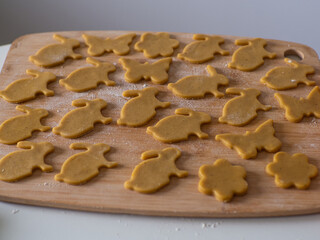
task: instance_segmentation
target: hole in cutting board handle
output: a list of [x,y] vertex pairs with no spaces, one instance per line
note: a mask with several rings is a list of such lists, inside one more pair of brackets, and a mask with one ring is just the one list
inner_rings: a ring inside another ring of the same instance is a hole
[[296,61],[300,61],[304,59],[304,54],[300,51],[292,49],[289,49],[284,52],[284,57],[289,58]]

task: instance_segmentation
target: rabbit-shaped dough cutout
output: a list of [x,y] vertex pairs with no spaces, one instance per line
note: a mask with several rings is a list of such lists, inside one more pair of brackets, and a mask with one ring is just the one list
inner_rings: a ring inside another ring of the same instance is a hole
[[141,35],[141,40],[136,43],[134,47],[136,51],[138,51],[143,52],[145,57],[150,58],[155,58],[159,56],[165,57],[169,57],[173,54],[175,47],[176,49],[179,45],[179,41],[175,39],[170,38],[170,35],[167,33],[161,32],[163,33],[155,33],[157,34],[149,33],[145,33]]
[[47,110],[43,109],[35,109],[22,105],[16,106],[16,110],[26,113],[25,115],[16,116],[5,121],[0,125],[0,143],[9,144],[14,144],[19,141],[23,140],[32,136],[32,132],[37,131],[37,130],[43,132],[49,130],[50,128],[49,126],[45,126],[41,124],[40,120],[45,117],[49,114]]
[[104,100],[100,99],[89,100],[83,99],[78,99],[73,101],[72,100],[72,105],[80,108],[72,110],[65,115],[60,122],[58,126],[53,128],[52,132],[63,137],[68,138],[75,138],[79,137],[88,132],[94,128],[94,124],[99,122],[105,124],[109,124],[112,120],[111,118],[107,118],[102,115],[101,110],[107,106],[107,104]]
[[187,171],[180,170],[175,166],[175,161],[180,157],[181,153],[178,149],[174,148],[166,148],[160,151],[156,150],[152,150],[142,153],[141,158],[144,161],[137,165],[134,169],[132,173],[131,179],[125,182],[124,187],[128,189],[134,190],[141,193],[153,193],[167,185],[170,181],[170,176],[185,177],[189,174]]
[[123,107],[121,111],[120,118],[117,122],[118,125],[125,125],[133,127],[137,127],[145,124],[149,121],[154,117],[156,113],[155,109],[160,107],[163,108],[170,106],[170,102],[161,102],[155,97],[159,92],[155,87],[151,87],[140,90],[128,90],[122,93],[124,97],[135,97],[129,100]]
[[168,72],[172,59],[170,58],[165,58],[157,61],[153,63],[146,62],[142,64],[137,61],[132,59],[120,58],[119,61],[121,64],[124,70],[126,70],[125,77],[125,81],[131,83],[135,83],[143,79],[148,80],[150,79],[154,84],[163,84],[167,82],[168,80]]
[[83,55],[74,53],[73,48],[79,47],[80,46],[80,42],[79,41],[75,39],[67,38],[61,36],[57,34],[54,34],[53,37],[56,40],[62,42],[59,44],[52,44],[44,47],[39,50],[34,56],[29,56],[29,60],[35,64],[41,67],[51,67],[59,65],[63,63],[64,63],[65,59],[69,58],[76,59],[81,59]]
[[108,77],[108,73],[116,71],[116,67],[112,64],[108,62],[101,62],[92,58],[88,58],[85,60],[89,63],[94,65],[94,67],[86,67],[78,69],[74,71],[65,79],[61,79],[59,82],[60,85],[65,87],[68,91],[81,92],[96,88],[98,84],[102,83],[108,86],[114,86],[115,82],[110,80]]
[[119,36],[114,39],[108,38],[104,39],[99,37],[83,34],[82,36],[86,43],[89,47],[88,50],[88,54],[92,56],[99,56],[103,54],[105,52],[112,52],[118,55],[125,55],[129,53],[130,52],[130,48],[129,46],[136,35],[135,33],[129,33],[131,34],[127,34]]
[[267,72],[267,74],[262,78],[261,78],[260,82],[265,84],[270,88],[277,90],[284,90],[293,88],[297,87],[300,82],[309,86],[315,85],[315,81],[312,81],[307,78],[307,74],[313,74],[315,71],[313,67],[305,64],[301,64],[289,58],[285,58],[284,61],[291,66],[287,67],[276,67]]
[[312,89],[312,90],[307,97],[308,98],[302,98],[298,99],[298,98],[283,94],[277,93],[274,94],[275,98],[277,99],[279,103],[281,108],[285,109],[286,113],[285,114],[286,119],[291,122],[300,122],[303,118],[305,116],[310,116],[312,115],[316,117],[316,118],[320,118],[320,91],[318,86],[317,86]]
[[246,131],[246,133],[242,135],[240,134],[233,134],[229,133],[216,135],[215,139],[222,142],[226,146],[237,151],[241,158],[246,159],[255,158],[257,155],[257,150],[263,149],[269,152],[274,152],[278,151],[281,147],[281,143],[279,139],[274,136],[275,131],[273,127],[273,122],[271,119],[266,121],[257,128],[254,132]]
[[85,152],[78,153],[73,155],[66,160],[63,164],[61,170],[59,174],[55,175],[55,180],[75,185],[83,184],[87,182],[99,174],[99,170],[101,167],[112,168],[117,166],[117,163],[108,161],[104,156],[105,153],[109,152],[110,148],[108,145],[100,143],[96,144],[80,143],[72,143],[70,146],[71,149],[85,149]]
[[235,51],[232,57],[232,61],[228,65],[229,68],[232,68],[237,69],[243,71],[250,71],[254,70],[260,66],[264,64],[264,58],[268,58],[272,59],[276,57],[276,54],[267,51],[263,48],[268,44],[266,40],[259,38],[258,38],[250,40],[246,39],[239,39],[235,41],[236,46],[237,45],[247,45],[242,47],[241,47]]
[[257,110],[267,111],[271,109],[271,106],[261,104],[257,98],[260,94],[260,90],[249,88],[250,89],[228,88],[225,93],[232,94],[240,94],[240,96],[234,98],[228,101],[225,105],[223,109],[223,115],[217,120],[221,123],[225,123],[236,126],[243,126],[247,124],[255,118],[257,117]]
[[36,95],[40,93],[44,94],[46,96],[54,96],[54,91],[48,89],[47,84],[56,80],[56,76],[52,73],[48,72],[40,72],[36,70],[31,69],[27,69],[26,72],[29,75],[34,77],[30,77],[32,78],[19,79],[13,82],[7,86],[4,90],[0,91],[0,96],[8,102],[17,103],[23,102],[29,100],[36,98]]
[[202,124],[211,122],[211,116],[205,113],[201,112],[197,112],[190,109],[184,108],[180,108],[175,110],[175,115],[166,117],[160,120],[155,126],[147,128],[147,133],[153,135],[154,138],[160,141],[168,143],[179,142],[177,141],[187,140],[190,135],[195,135],[201,139],[208,138],[208,134],[201,131],[201,126]]
[[218,53],[224,56],[229,54],[229,52],[224,50],[220,47],[220,44],[224,43],[224,39],[218,36],[212,36],[201,34],[193,34],[193,39],[197,41],[195,41],[189,44],[184,48],[183,52],[178,54],[177,57],[180,59],[188,61],[192,63],[201,63],[214,59],[214,54]]
[[17,148],[27,149],[13,152],[8,154],[1,159],[0,160],[0,180],[5,181],[12,182],[17,181],[28,176],[32,175],[32,171],[37,168],[41,169],[44,172],[51,172],[53,169],[51,165],[45,164],[44,159],[46,155],[54,151],[54,147],[51,143],[47,142],[34,143],[27,141],[22,141],[17,144]]
[[223,92],[218,91],[218,85],[228,85],[228,78],[221,74],[218,74],[212,66],[208,65],[207,70],[211,76],[199,75],[188,76],[179,80],[175,83],[168,83],[168,89],[172,91],[175,95],[184,98],[203,98],[206,93],[210,93],[219,98],[224,96]]

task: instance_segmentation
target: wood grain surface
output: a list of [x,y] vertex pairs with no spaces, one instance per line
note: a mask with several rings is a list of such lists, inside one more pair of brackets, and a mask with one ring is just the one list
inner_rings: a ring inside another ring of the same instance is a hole
[[[60,86],[58,81],[49,84],[49,89],[55,90],[55,97],[46,97],[42,95],[24,104],[31,107],[48,109],[50,115],[42,120],[43,124],[55,127],[66,113],[74,108],[71,104],[72,100],[82,98],[89,99],[102,98],[108,102],[108,107],[102,112],[105,116],[114,118],[110,125],[96,124],[93,131],[77,139],[66,139],[51,132],[35,132],[29,140],[37,142],[48,141],[55,145],[55,151],[46,158],[46,162],[53,165],[55,171],[45,174],[36,169],[32,176],[15,183],[0,182],[0,200],[10,202],[89,211],[125,213],[148,215],[205,217],[237,217],[294,215],[320,212],[320,176],[313,179],[309,190],[282,189],[275,186],[274,178],[265,174],[265,167],[273,159],[273,154],[261,151],[255,159],[247,160],[241,159],[235,151],[214,140],[215,135],[223,133],[243,133],[248,130],[252,131],[267,119],[273,119],[276,135],[283,143],[281,150],[290,153],[305,153],[309,158],[310,162],[320,168],[320,120],[313,117],[306,117],[299,123],[288,122],[284,117],[284,111],[273,96],[275,92],[259,82],[260,78],[273,67],[286,65],[283,60],[285,52],[297,51],[303,59],[300,62],[314,66],[316,73],[308,78],[319,84],[320,63],[315,51],[306,46],[290,42],[268,40],[267,50],[278,53],[276,59],[266,59],[264,65],[252,72],[244,72],[227,68],[233,53],[238,47],[233,42],[240,37],[224,36],[226,42],[220,46],[230,52],[229,56],[216,55],[214,59],[202,64],[193,64],[177,59],[177,55],[192,39],[193,34],[171,33],[173,38],[180,40],[180,47],[174,51],[173,60],[169,72],[169,83],[175,82],[184,76],[206,74],[206,66],[209,64],[216,68],[217,72],[226,75],[229,79],[229,87],[254,88],[261,90],[260,100],[262,104],[272,105],[272,110],[265,112],[259,111],[257,118],[243,128],[218,123],[217,118],[221,116],[223,105],[235,95],[227,95],[219,100],[208,94],[204,99],[188,100],[176,97],[167,89],[167,85],[155,85],[148,81],[142,81],[136,84],[130,84],[124,81],[124,71],[118,61],[119,57],[112,53],[106,53],[96,59],[114,63],[117,70],[108,77],[116,82],[116,86],[109,87],[102,84],[96,89],[81,93],[71,92]],[[0,75],[0,90],[16,79],[26,78],[25,69],[34,69],[53,72],[60,80],[76,69],[91,65],[86,63],[87,49],[80,35],[84,33],[102,37],[114,37],[129,32],[111,31],[91,31],[87,32],[59,32],[62,36],[75,38],[81,41],[81,48],[74,50],[85,57],[80,60],[68,60],[62,65],[47,69],[40,68],[28,61],[28,57],[47,44],[57,43],[52,37],[53,33],[32,34],[21,37],[13,42]],[[176,147],[182,151],[182,155],[177,161],[178,168],[190,172],[187,178],[172,178],[170,184],[154,194],[142,194],[123,188],[124,182],[130,178],[133,169],[140,161],[141,152],[153,149],[162,149],[169,146]],[[80,151],[68,149],[72,142],[105,143],[111,146],[111,151],[105,155],[108,160],[118,162],[119,166],[112,169],[102,168],[99,175],[86,184],[78,186],[74,186],[55,181],[53,176],[58,173],[64,161],[70,156]],[[236,197],[229,203],[218,202],[213,196],[208,196],[198,192],[197,186],[199,181],[198,172],[200,165],[211,164],[218,158],[224,158],[247,169],[248,192],[244,196]],[[209,124],[203,125],[202,130],[210,135],[205,141],[193,136],[187,141],[173,144],[165,144],[155,140],[151,135],[146,134],[146,126],[152,126],[163,117],[174,114],[175,108],[185,107],[211,114],[213,121]],[[122,91],[130,89],[141,89],[147,86],[155,86],[161,91],[158,100],[171,102],[171,107],[164,109],[158,109],[156,117],[145,126],[137,128],[117,126],[116,121],[119,117],[121,108],[128,99],[122,97]],[[0,122],[23,113],[14,110],[16,105],[0,99]],[[134,50],[133,46],[139,39],[142,32],[136,32],[137,36],[131,45],[131,51],[126,57],[136,59],[142,62],[147,61],[153,62],[159,59],[146,59],[143,54]],[[306,97],[313,87],[299,84],[298,88],[281,92],[298,97]],[[0,157],[18,149],[13,145],[0,145]],[[220,87],[223,92],[228,87]]]

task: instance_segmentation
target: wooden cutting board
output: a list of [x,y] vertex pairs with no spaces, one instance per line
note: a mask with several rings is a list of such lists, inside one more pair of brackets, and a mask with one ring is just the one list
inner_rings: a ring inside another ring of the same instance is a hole
[[[272,90],[261,84],[259,80],[271,68],[284,65],[284,54],[298,54],[302,59],[302,63],[312,65],[317,72],[309,78],[319,84],[320,80],[320,65],[318,57],[314,50],[301,44],[274,40],[268,40],[267,50],[277,53],[277,59],[266,59],[264,65],[252,72],[244,72],[227,68],[233,53],[238,47],[233,42],[240,37],[226,36],[222,48],[231,51],[229,56],[216,55],[214,60],[201,64],[193,64],[177,59],[177,55],[188,43],[192,42],[192,34],[172,33],[172,36],[180,41],[180,47],[175,50],[169,73],[169,82],[175,82],[184,76],[206,74],[206,66],[210,64],[216,68],[218,73],[226,75],[230,81],[229,86],[245,88],[252,87],[261,90],[260,102],[273,106],[272,110],[267,112],[259,111],[258,117],[245,127],[236,127],[218,123],[217,118],[221,115],[224,104],[234,96],[230,94],[219,100],[208,94],[204,99],[187,100],[176,97],[167,89],[167,85],[155,85],[148,81],[142,81],[136,84],[130,84],[124,81],[124,71],[118,61],[119,56],[109,53],[96,59],[115,63],[117,70],[108,76],[118,84],[112,87],[100,85],[97,89],[82,93],[71,92],[60,86],[57,81],[48,86],[56,92],[54,97],[39,96],[34,100],[26,102],[27,106],[47,109],[51,114],[41,122],[52,127],[57,126],[61,118],[69,111],[75,108],[71,106],[72,100],[82,98],[90,99],[101,98],[108,102],[108,107],[103,111],[103,115],[114,118],[110,125],[97,124],[93,131],[77,139],[66,139],[51,132],[35,132],[29,140],[37,142],[48,141],[55,145],[55,151],[46,158],[47,163],[53,165],[54,169],[53,173],[45,173],[35,170],[32,176],[15,183],[0,182],[0,200],[10,202],[89,211],[169,216],[220,217],[280,216],[320,212],[320,176],[316,177],[308,190],[282,189],[275,186],[273,177],[268,176],[265,172],[266,165],[272,161],[273,154],[261,151],[256,159],[242,160],[235,151],[214,140],[216,134],[232,132],[243,133],[247,130],[253,130],[267,119],[273,118],[276,135],[283,143],[281,150],[290,153],[305,153],[309,158],[310,162],[320,168],[320,120],[313,117],[306,117],[299,123],[288,122],[284,117],[284,111],[273,96],[276,91]],[[162,149],[169,146],[176,147],[182,151],[182,157],[176,161],[178,168],[189,171],[188,178],[172,178],[170,184],[154,194],[141,194],[124,188],[123,183],[130,178],[133,169],[140,161],[141,152],[153,149]],[[100,174],[88,183],[80,186],[74,186],[54,181],[54,175],[58,173],[64,161],[70,156],[78,152],[67,147],[74,142],[105,143],[111,146],[111,151],[105,156],[108,160],[118,162],[119,167],[111,169],[101,169]],[[229,203],[218,202],[213,196],[205,195],[197,191],[199,167],[204,164],[212,164],[217,158],[224,158],[247,169],[248,193],[241,197],[236,197]],[[210,135],[205,141],[191,136],[188,141],[173,144],[165,144],[155,140],[151,135],[146,134],[146,127],[151,126],[164,117],[174,114],[175,108],[185,107],[208,113],[212,116],[212,123],[203,125],[202,130]],[[145,126],[137,128],[121,127],[115,125],[122,107],[128,99],[122,97],[122,91],[129,89],[141,89],[147,86],[156,86],[161,92],[157,97],[162,101],[171,101],[171,107],[157,110],[157,116]],[[3,89],[14,80],[26,77],[25,70],[29,68],[43,70],[28,61],[28,57],[47,44],[57,43],[52,37],[53,33],[43,33],[23,36],[13,42],[0,75],[0,89]],[[74,50],[85,57],[80,60],[68,60],[62,65],[47,69],[57,75],[59,80],[78,68],[91,65],[86,63],[87,49],[81,36],[84,33],[102,37],[114,37],[128,32],[113,31],[59,32],[62,36],[79,39],[82,47]],[[14,110],[16,105],[0,99],[0,122],[23,113]],[[133,46],[140,38],[141,32],[136,32],[137,36],[131,45],[131,52],[126,57],[144,61],[156,61],[145,58],[143,54],[134,50]],[[306,97],[312,88],[304,85],[284,93],[299,97]],[[0,145],[0,157],[18,149],[13,145]],[[220,87],[223,93],[227,87]]]

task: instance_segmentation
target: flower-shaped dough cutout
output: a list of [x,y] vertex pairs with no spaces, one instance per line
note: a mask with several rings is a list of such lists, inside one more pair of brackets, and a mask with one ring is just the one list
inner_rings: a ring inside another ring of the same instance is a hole
[[279,152],[274,155],[273,162],[268,164],[266,168],[266,172],[270,175],[275,177],[275,184],[279,187],[284,188],[288,188],[293,186],[299,189],[305,189],[309,188],[311,181],[310,179],[316,177],[318,173],[318,169],[315,165],[308,163],[308,158],[305,154],[298,153],[291,155],[285,152]]
[[234,195],[244,195],[247,191],[248,185],[245,179],[246,177],[246,170],[241,166],[234,166],[228,161],[224,159],[217,159],[213,165],[204,165],[200,167],[199,172],[200,182],[199,180],[198,190],[203,193],[209,195],[214,195],[217,200],[224,202],[230,202]]
[[151,58],[155,58],[159,56],[167,57],[172,55],[174,51],[174,49],[178,47],[179,45],[179,41],[175,39],[170,38],[170,35],[167,33],[160,32],[162,33],[155,33],[157,34],[149,33],[144,33],[141,37],[140,41],[137,42],[134,47],[137,51],[143,52],[146,57]]
[[260,82],[265,84],[268,87],[277,90],[284,90],[294,88],[296,88],[300,82],[301,83],[311,86],[316,84],[315,81],[312,81],[307,78],[307,75],[312,74],[316,71],[314,69],[311,65],[301,64],[289,58],[285,58],[284,61],[291,66],[286,66],[276,67],[267,72],[265,76],[261,78]]

